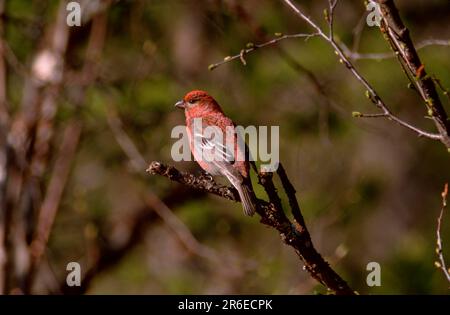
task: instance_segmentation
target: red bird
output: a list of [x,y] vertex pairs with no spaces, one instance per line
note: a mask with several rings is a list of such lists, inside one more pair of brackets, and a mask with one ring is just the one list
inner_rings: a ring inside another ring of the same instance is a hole
[[[225,115],[218,103],[207,92],[195,90],[186,94],[183,99],[174,105],[185,110],[186,126],[189,139],[190,148],[196,161],[206,172],[212,175],[221,175],[226,177],[237,190],[243,205],[244,214],[251,216],[255,213],[255,196],[253,191],[249,173],[248,149],[242,139],[238,140],[238,138],[233,121]],[[219,132],[219,135],[213,132],[208,133],[207,130],[212,131]]]

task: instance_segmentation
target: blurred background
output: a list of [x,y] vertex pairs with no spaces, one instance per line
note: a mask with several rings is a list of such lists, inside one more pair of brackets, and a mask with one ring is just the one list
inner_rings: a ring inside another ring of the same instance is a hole
[[[82,1],[82,26],[66,26],[66,1],[0,1],[2,12],[0,23],[1,48],[0,73],[0,130],[1,280],[3,293],[85,294],[309,294],[326,293],[303,269],[293,249],[282,243],[277,232],[242,214],[241,204],[199,193],[160,177],[150,176],[144,170],[154,159],[196,173],[200,171],[195,162],[174,162],[171,157],[171,128],[184,123],[184,115],[172,105],[191,89],[207,90],[238,125],[280,125],[280,159],[292,180],[316,248],[352,288],[363,294],[448,294],[448,282],[436,266],[436,222],[441,206],[441,191],[450,174],[450,155],[441,143],[422,138],[384,119],[352,118],[352,112],[376,112],[360,84],[337,59],[332,49],[321,38],[289,39],[247,55],[245,67],[238,59],[209,71],[207,66],[237,53],[249,43],[260,43],[275,37],[275,33],[291,34],[312,32],[281,0],[160,0]],[[356,61],[355,65],[396,113],[404,119],[432,132],[435,128],[416,92],[407,88],[408,80],[395,58]],[[335,17],[335,36],[356,53],[378,53],[391,51],[377,27],[367,27],[364,1],[339,1]],[[450,40],[450,6],[448,0],[401,0],[395,1],[415,43],[430,39]],[[450,87],[450,46],[426,46],[418,51],[428,72],[439,78],[444,87]],[[328,1],[295,1],[319,24],[326,28],[323,13]],[[81,264],[82,286],[70,288],[65,284],[69,261]],[[366,265],[373,261],[381,265],[381,287],[366,286]],[[442,228],[444,253],[450,262],[450,214],[446,213]],[[263,189],[255,184],[257,196],[264,197]],[[445,108],[450,112],[449,100],[442,96]]]

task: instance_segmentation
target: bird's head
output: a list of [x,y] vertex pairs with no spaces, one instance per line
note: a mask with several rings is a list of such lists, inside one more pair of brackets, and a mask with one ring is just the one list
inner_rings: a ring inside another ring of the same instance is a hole
[[200,113],[204,114],[208,112],[222,111],[219,105],[212,96],[210,96],[207,92],[199,90],[194,90],[187,93],[182,100],[178,101],[175,105],[176,107],[184,109],[186,113],[190,113],[194,114],[196,113]]

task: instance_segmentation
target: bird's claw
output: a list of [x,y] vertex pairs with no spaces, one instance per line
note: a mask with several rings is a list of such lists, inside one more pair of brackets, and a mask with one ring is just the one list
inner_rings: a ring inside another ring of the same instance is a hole
[[213,179],[213,176],[207,172],[205,171],[201,171],[200,177],[207,179],[210,181],[214,180]]

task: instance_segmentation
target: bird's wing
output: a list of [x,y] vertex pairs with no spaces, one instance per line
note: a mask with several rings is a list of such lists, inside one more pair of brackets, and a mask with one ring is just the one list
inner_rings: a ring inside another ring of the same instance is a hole
[[[230,163],[234,163],[234,145],[229,143],[225,140],[226,136],[222,129],[216,126],[203,126],[203,130],[195,130],[198,128],[194,128],[193,133],[194,150],[202,157],[202,160],[213,161],[226,161]],[[205,132],[205,127],[209,127],[209,132]]]

